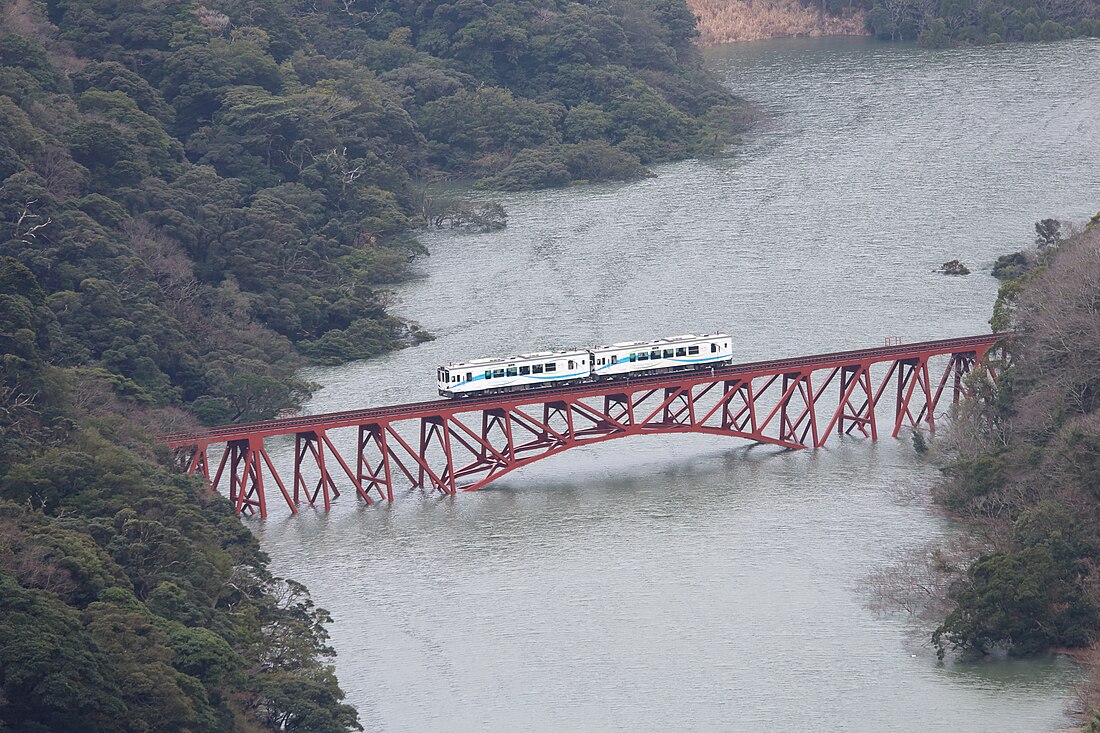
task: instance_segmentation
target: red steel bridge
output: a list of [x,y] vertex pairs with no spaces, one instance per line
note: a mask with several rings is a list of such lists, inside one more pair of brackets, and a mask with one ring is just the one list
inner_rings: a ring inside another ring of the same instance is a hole
[[[203,474],[215,491],[226,481],[230,498],[239,514],[268,515],[268,493],[276,487],[290,511],[296,514],[300,505],[329,507],[340,494],[339,484],[352,488],[367,503],[393,500],[395,485],[449,494],[478,489],[516,469],[572,448],[628,436],[692,432],[736,437],[793,449],[822,447],[832,435],[859,435],[877,441],[881,428],[896,438],[903,427],[935,429],[935,413],[948,390],[953,404],[968,394],[963,377],[981,363],[997,378],[986,358],[1004,333],[907,344],[891,343],[881,347],[741,364],[458,399],[445,399],[218,427],[199,432],[165,436],[184,471]],[[293,477],[281,476],[264,445],[265,438],[295,435]],[[341,452],[329,432],[353,428],[358,431],[354,450]],[[877,413],[885,402],[891,409],[885,424]]]

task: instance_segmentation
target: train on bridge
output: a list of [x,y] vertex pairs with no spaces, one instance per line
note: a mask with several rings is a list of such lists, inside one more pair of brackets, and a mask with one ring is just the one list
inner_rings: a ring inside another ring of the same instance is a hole
[[[341,494],[336,481],[343,475],[367,505],[378,499],[391,502],[401,486],[450,494],[478,489],[523,466],[576,447],[624,437],[687,432],[727,436],[790,449],[821,448],[834,436],[879,438],[878,408],[889,406],[888,433],[896,438],[905,425],[934,432],[940,399],[948,394],[953,404],[970,394],[989,395],[966,379],[980,364],[989,381],[996,382],[999,362],[987,356],[1007,334],[991,334],[731,364],[732,337],[718,333],[478,361],[440,367],[440,389],[447,397],[464,396],[469,399],[442,399],[226,426],[164,436],[184,471],[204,476],[214,490],[225,483],[237,513],[268,516],[266,493],[273,484],[293,514],[303,504],[327,508]],[[292,436],[294,443],[292,470],[280,470],[265,446],[265,439]],[[329,434],[346,427],[358,431],[339,442]]]
[[732,338],[728,333],[689,334],[648,341],[631,341],[568,351],[530,353],[508,358],[484,358],[441,366],[437,371],[439,394],[449,398],[456,398],[570,384],[627,378],[633,375],[645,375],[708,368],[732,363]]

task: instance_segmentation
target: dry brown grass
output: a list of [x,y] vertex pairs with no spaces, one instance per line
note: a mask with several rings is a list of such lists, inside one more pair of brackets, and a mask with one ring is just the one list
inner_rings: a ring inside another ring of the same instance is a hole
[[688,0],[688,4],[699,19],[699,44],[704,46],[731,42],[793,36],[866,35],[863,12],[859,11],[848,18],[824,16],[819,10],[803,7],[798,0]]

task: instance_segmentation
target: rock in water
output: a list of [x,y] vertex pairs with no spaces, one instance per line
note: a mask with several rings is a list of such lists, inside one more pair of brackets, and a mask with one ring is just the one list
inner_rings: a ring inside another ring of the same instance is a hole
[[944,263],[936,272],[940,272],[949,275],[966,275],[970,274],[970,270],[959,260],[955,259]]

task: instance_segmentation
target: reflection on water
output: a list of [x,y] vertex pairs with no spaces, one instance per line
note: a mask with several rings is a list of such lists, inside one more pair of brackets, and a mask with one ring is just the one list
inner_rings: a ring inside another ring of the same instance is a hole
[[[331,610],[339,676],[369,731],[592,730],[1050,731],[1065,725],[1064,705],[1079,672],[1064,658],[942,666],[928,645],[913,642],[908,621],[867,611],[863,580],[905,551],[952,531],[922,500],[936,471],[916,458],[908,441],[839,440],[823,450],[791,453],[722,438],[678,435],[631,439],[578,449],[510,474],[488,490],[450,498],[398,491],[393,505],[365,508],[347,491],[332,511],[252,523],[278,570],[308,582],[319,604]],[[309,371],[308,377],[326,385],[309,407],[316,412],[433,398],[435,365],[473,357],[720,329],[734,335],[738,361],[882,344],[884,335],[911,341],[984,332],[997,285],[985,272],[996,256],[1030,241],[1033,221],[1050,216],[1083,220],[1100,206],[1100,119],[1095,113],[1100,47],[1096,41],[943,51],[875,44],[859,39],[817,39],[740,45],[708,52],[711,65],[734,89],[764,107],[773,119],[729,159],[665,165],[654,180],[498,197],[510,213],[508,229],[489,234],[432,233],[422,278],[398,290],[398,310],[438,336],[436,341],[363,363]],[[951,279],[931,270],[958,257],[977,274]],[[276,441],[271,450],[285,466],[293,445]]]
[[1023,660],[1018,659],[992,658],[982,660],[950,662],[944,665],[944,673],[953,683],[972,687],[979,690],[1011,693],[1022,690],[1042,693],[1051,690],[1050,679],[1062,680],[1076,673],[1076,665],[1070,658],[1062,655],[1049,655],[1040,658]]

